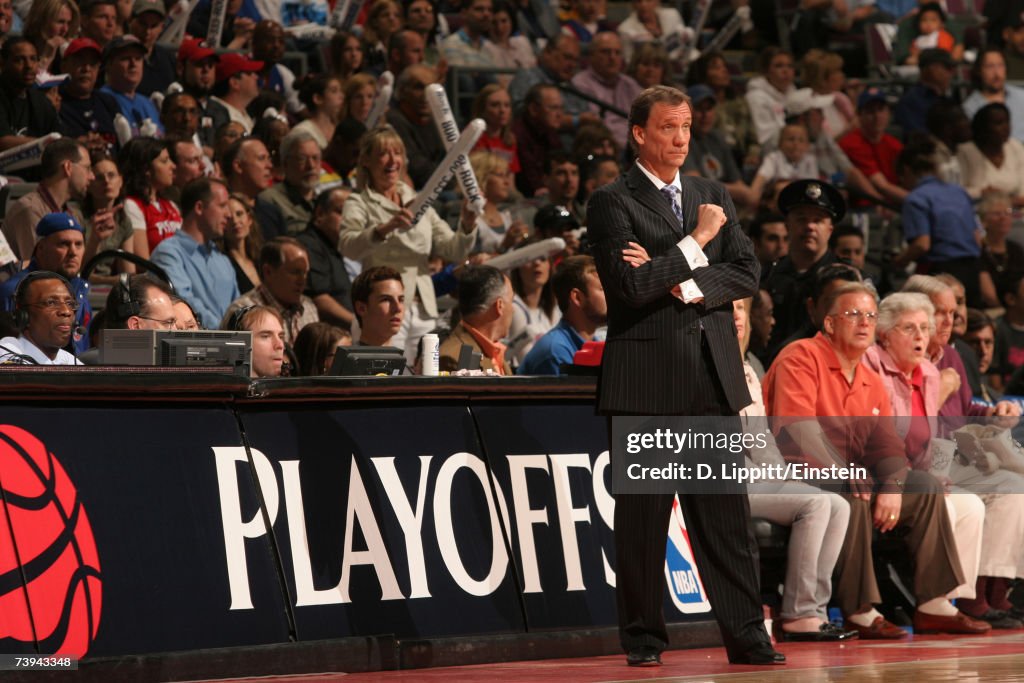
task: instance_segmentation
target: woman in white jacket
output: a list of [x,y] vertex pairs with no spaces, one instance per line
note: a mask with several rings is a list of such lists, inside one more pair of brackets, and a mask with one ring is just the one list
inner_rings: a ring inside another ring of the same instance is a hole
[[391,126],[382,126],[365,134],[361,140],[357,174],[360,191],[350,196],[344,206],[338,249],[344,257],[361,261],[364,269],[384,264],[401,272],[405,295],[406,313],[402,328],[392,340],[393,345],[403,347],[410,365],[414,362],[419,340],[435,326],[438,313],[429,264],[430,255],[436,255],[449,262],[461,262],[466,259],[477,237],[475,215],[467,203],[462,206],[459,229],[455,232],[431,207],[414,226],[411,222],[413,216],[406,207],[416,197],[416,191],[405,182],[407,161],[404,142]]
[[785,101],[788,94],[795,89],[794,82],[795,74],[793,57],[789,52],[777,47],[769,47],[764,49],[759,58],[762,75],[751,79],[748,84],[746,96],[759,145],[775,144],[779,133],[785,124]]

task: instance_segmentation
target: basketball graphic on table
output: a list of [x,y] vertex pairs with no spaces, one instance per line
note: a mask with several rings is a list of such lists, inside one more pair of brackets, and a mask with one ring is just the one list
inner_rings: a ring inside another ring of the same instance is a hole
[[[85,655],[96,636],[101,610],[100,564],[91,527],[74,485],[57,459],[38,438],[26,430],[10,425],[0,425],[0,488],[3,494],[0,503],[0,652],[6,639],[30,643],[38,639],[40,654]],[[19,563],[24,571],[24,585],[18,570]]]

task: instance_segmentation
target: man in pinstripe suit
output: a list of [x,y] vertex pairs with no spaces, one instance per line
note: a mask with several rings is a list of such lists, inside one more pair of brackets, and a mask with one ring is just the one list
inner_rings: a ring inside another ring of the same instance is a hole
[[[599,412],[610,415],[670,415],[693,416],[734,415],[749,402],[732,315],[732,301],[755,294],[760,270],[750,241],[741,231],[732,202],[722,184],[678,174],[688,152],[692,111],[687,96],[675,89],[657,85],[642,92],[633,103],[630,115],[631,141],[638,161],[621,179],[595,192],[588,203],[588,235],[607,298],[609,327],[598,393]],[[783,664],[785,657],[773,650],[764,627],[758,580],[758,551],[751,529],[746,495],[689,495],[679,496],[699,571],[716,616],[731,663]],[[620,636],[630,666],[656,666],[669,642],[662,611],[666,533],[672,505],[672,495],[617,495],[615,525]],[[647,251],[651,260],[635,268],[623,254],[634,243]]]

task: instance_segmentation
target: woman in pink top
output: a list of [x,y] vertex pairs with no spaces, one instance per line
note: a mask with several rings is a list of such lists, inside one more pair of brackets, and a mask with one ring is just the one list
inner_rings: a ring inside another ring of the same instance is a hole
[[954,492],[946,496],[947,508],[954,530],[958,554],[966,581],[948,597],[958,598],[957,607],[973,618],[988,622],[995,628],[1020,628],[1023,624],[1003,611],[992,609],[987,600],[989,584],[994,578],[989,572],[1006,572],[999,568],[1008,564],[1016,571],[1015,552],[1024,536],[1024,505],[1014,496],[986,496],[985,501],[965,489],[952,487],[948,468],[933,462],[933,435],[937,435],[937,416],[943,399],[939,369],[927,359],[929,341],[935,329],[935,308],[926,294],[901,292],[888,296],[880,303],[877,329],[877,344],[868,350],[862,361],[882,377],[892,404],[897,429],[906,441],[908,458],[915,469],[930,470]]

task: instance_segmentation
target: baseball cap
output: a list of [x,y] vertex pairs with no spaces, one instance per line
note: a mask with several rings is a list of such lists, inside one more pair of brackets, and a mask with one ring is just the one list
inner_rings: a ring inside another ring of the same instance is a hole
[[1007,19],[1006,26],[1012,30],[1016,30],[1024,27],[1024,12],[1013,12]]
[[220,56],[216,71],[216,80],[219,82],[227,79],[240,73],[259,72],[264,68],[264,62],[250,59],[242,55],[235,53],[225,53]]
[[142,42],[136,37],[130,34],[126,34],[121,36],[116,37],[108,43],[103,52],[103,58],[105,62],[116,54],[122,51],[130,49],[136,49],[144,55],[146,53],[146,49]]
[[834,100],[834,94],[816,95],[811,88],[801,88],[791,92],[786,96],[785,103],[785,111],[788,116],[797,116],[814,109],[823,109],[831,105]]
[[886,93],[881,89],[877,87],[870,87],[863,91],[858,98],[857,105],[858,110],[862,109],[873,102],[883,102],[888,104],[888,99]]
[[66,58],[83,51],[91,50],[95,52],[98,56],[102,56],[103,52],[99,44],[89,38],[81,37],[73,40],[67,45],[63,53],[63,57]]
[[162,0],[135,0],[132,10],[132,17],[138,16],[146,12],[152,12],[156,13],[162,17],[166,17],[166,10]]
[[218,56],[212,48],[209,48],[201,38],[187,38],[182,41],[177,54],[178,61],[200,62],[210,58],[218,59]]
[[828,183],[815,179],[794,180],[780,192],[777,203],[780,211],[783,215],[788,215],[790,211],[799,206],[811,206],[820,208],[828,212],[834,221],[840,221],[846,212],[846,203],[838,189]]
[[41,238],[47,237],[55,233],[70,230],[75,230],[84,234],[84,229],[72,215],[65,213],[51,213],[44,216],[37,224],[35,230],[37,236]]
[[945,50],[938,48],[928,48],[921,51],[918,57],[918,64],[921,69],[925,68],[934,64],[940,64],[951,69],[955,67],[955,62],[950,53]]
[[701,84],[697,84],[687,88],[687,94],[690,98],[691,102],[695,106],[708,99],[717,100],[713,90],[708,86]]

